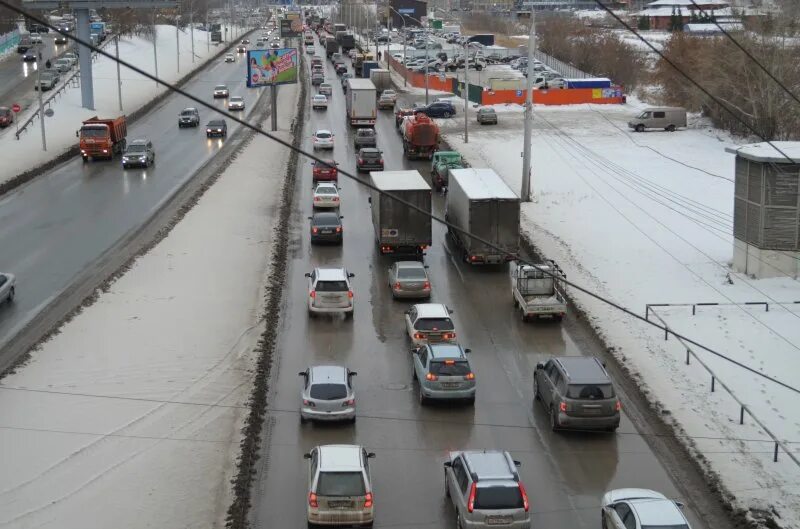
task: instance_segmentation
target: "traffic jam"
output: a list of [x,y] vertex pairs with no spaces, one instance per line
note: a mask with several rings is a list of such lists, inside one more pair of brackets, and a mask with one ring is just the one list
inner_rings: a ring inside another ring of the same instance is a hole
[[[493,169],[469,167],[458,152],[446,149],[437,120],[453,118],[457,111],[450,101],[415,102],[413,93],[397,92],[389,72],[371,52],[359,48],[349,28],[307,14],[303,43],[309,93],[302,146],[325,161],[306,160],[298,167],[296,246],[290,259],[279,350],[284,351],[270,396],[275,407],[299,405],[299,424],[289,416],[276,417],[262,451],[269,455],[269,470],[259,477],[261,497],[254,519],[297,526],[300,511],[309,526],[455,526],[459,528],[510,527],[689,528],[693,514],[674,498],[676,492],[643,486],[670,482],[652,454],[637,463],[619,458],[618,447],[641,441],[618,439],[617,429],[626,424],[620,391],[606,365],[559,324],[568,312],[563,272],[556,262],[518,263],[511,256],[520,255],[520,198]],[[555,482],[593,499],[584,507],[566,506]],[[584,470],[561,470],[558,455],[569,444],[569,458]],[[533,450],[528,439],[538,431],[551,431]],[[431,215],[445,217],[453,229],[432,221]],[[516,425],[500,435],[494,422]],[[613,463],[613,469],[598,461],[592,449]],[[340,169],[357,176],[355,180],[340,175]],[[302,502],[293,492],[303,487]]]

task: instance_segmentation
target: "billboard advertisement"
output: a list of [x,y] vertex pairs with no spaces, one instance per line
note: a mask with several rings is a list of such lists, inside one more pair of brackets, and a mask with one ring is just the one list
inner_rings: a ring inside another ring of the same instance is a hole
[[280,36],[286,38],[302,36],[303,28],[303,24],[299,17],[293,18],[284,18],[280,19]]
[[299,56],[296,48],[283,48],[279,49],[256,49],[247,51],[247,87],[267,86],[275,84],[296,84],[298,79]]

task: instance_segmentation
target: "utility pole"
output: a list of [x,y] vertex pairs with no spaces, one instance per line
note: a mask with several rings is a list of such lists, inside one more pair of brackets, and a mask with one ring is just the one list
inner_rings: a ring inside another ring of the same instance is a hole
[[[157,35],[156,16],[156,12],[154,8],[153,15],[153,28],[154,38],[153,42],[154,60],[155,77],[158,78],[158,73],[157,50]],[[156,81],[156,85],[158,88],[158,81]]]
[[193,2],[190,8],[191,9],[190,14],[190,29],[191,43],[191,47],[192,63],[196,62],[195,61],[195,50],[194,35],[193,14]]
[[429,35],[427,28],[425,28],[425,37],[426,41],[425,50],[425,55],[426,61],[424,73],[425,77],[425,102],[427,106],[429,103],[429,50],[430,46]]
[[119,109],[121,113],[123,110],[122,96],[121,87],[121,78],[119,56],[119,46],[118,48],[119,40],[119,35],[116,35],[115,40],[116,67],[117,71],[118,85],[118,95]]
[[[45,117],[44,115],[42,89],[40,81],[40,75],[43,65],[41,59],[38,59],[36,64],[37,72],[37,77],[36,84],[38,93],[39,115],[41,126],[42,145],[43,151],[46,151]],[[38,56],[41,57],[41,44],[37,44],[37,48]]]
[[533,73],[532,68],[534,57],[534,51],[536,47],[535,10],[532,5],[531,12],[531,21],[528,44],[528,59],[526,85],[523,158],[521,193],[520,200],[526,202],[531,201],[532,146],[531,146],[533,111],[532,101],[533,79]]
[[464,47],[465,62],[464,65],[464,93],[462,94],[464,98],[464,143],[467,144],[469,140],[468,131],[468,113],[469,93],[468,70],[468,65],[467,54],[468,50],[467,43],[465,40]]
[[210,52],[210,36],[211,30],[209,25],[208,16],[208,11],[206,7],[206,12],[205,25],[207,37],[207,52]]
[[180,34],[179,27],[179,19],[180,18],[176,17],[176,51],[176,55],[177,71],[180,72],[180,51],[179,32]]

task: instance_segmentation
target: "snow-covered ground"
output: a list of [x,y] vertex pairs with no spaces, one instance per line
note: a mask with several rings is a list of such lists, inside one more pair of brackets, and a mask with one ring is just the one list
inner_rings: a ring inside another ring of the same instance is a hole
[[[0,526],[50,528],[80,527],[89,529],[161,527],[166,529],[223,527],[246,407],[251,390],[256,343],[264,327],[261,313],[273,238],[273,224],[289,151],[259,136],[246,147],[173,231],[104,293],[39,350],[19,372],[5,378],[0,385]],[[297,105],[297,87],[292,85],[279,93],[279,123],[290,123]],[[266,158],[274,170],[263,171]],[[290,132],[278,132],[290,142]]]
[[[8,180],[30,168],[55,158],[76,143],[75,133],[82,121],[96,115],[103,116],[116,116],[120,114],[118,98],[116,62],[100,55],[93,65],[93,86],[96,111],[82,108],[80,87],[69,87],[63,96],[56,97],[51,107],[55,114],[45,121],[47,152],[42,150],[40,123],[36,118],[16,141],[13,127],[7,128],[0,136],[0,151],[14,152],[15,156],[7,158],[0,168],[0,183]],[[192,46],[191,33],[188,28],[180,33],[180,60],[176,51],[176,41],[175,26],[157,25],[158,76],[168,82],[174,82],[203,65],[205,61],[230,43],[216,45],[207,43],[207,32],[194,30],[194,47],[195,59],[192,63]],[[123,107],[124,113],[129,114],[138,109],[164,91],[164,87],[122,66],[121,71]],[[155,61],[152,40],[134,36],[120,39],[119,48],[120,58],[150,73],[155,73]],[[32,107],[22,112],[17,118],[21,124],[39,107]],[[104,48],[109,53],[115,53],[115,47],[111,44]],[[244,28],[234,28],[234,35],[244,34]],[[62,74],[63,81],[70,74]]]
[[[693,317],[691,307],[658,308],[656,313],[674,329],[760,372],[796,386],[800,377],[800,304],[800,283],[791,276],[760,281],[734,273],[729,267],[733,252],[732,228],[734,157],[723,150],[736,142],[697,117],[690,118],[690,128],[675,133],[655,132],[636,134],[627,131],[626,121],[640,105],[636,101],[626,106],[595,105],[536,107],[533,143],[533,188],[536,201],[522,205],[523,230],[547,257],[557,259],[570,279],[643,315],[646,304],[716,302],[727,305],[700,308]],[[800,468],[781,450],[778,463],[772,463],[773,443],[748,415],[739,426],[739,406],[719,384],[724,382],[751,411],[800,456],[800,408],[797,394],[702,350],[696,353],[717,375],[716,392],[710,393],[711,376],[693,359],[687,367],[684,347],[674,338],[664,341],[664,334],[572,289],[572,294],[623,364],[629,367],[663,415],[684,431],[691,449],[699,452],[735,498],[735,505],[748,509],[775,509],[781,527],[800,527]],[[522,120],[521,106],[506,106],[497,127],[471,127],[469,145],[463,144],[461,119],[443,120],[446,140],[476,167],[493,167],[515,191],[521,187]],[[769,309],[741,304],[759,301],[770,302]]]

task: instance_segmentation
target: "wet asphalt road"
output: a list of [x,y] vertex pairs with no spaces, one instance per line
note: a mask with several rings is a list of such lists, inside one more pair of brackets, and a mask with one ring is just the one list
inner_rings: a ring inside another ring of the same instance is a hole
[[[544,409],[532,405],[532,373],[536,363],[551,355],[591,354],[586,341],[568,332],[569,324],[522,323],[512,307],[508,269],[471,268],[451,256],[443,228],[434,222],[433,245],[426,258],[433,287],[433,300],[451,306],[461,344],[472,349],[471,363],[477,375],[478,390],[476,406],[420,406],[411,374],[410,343],[404,332],[403,312],[411,303],[391,300],[386,273],[389,261],[379,257],[375,249],[367,192],[352,181],[340,176],[344,238],[343,247],[310,246],[307,216],[311,214],[311,168],[308,162],[300,164],[290,239],[291,243],[279,338],[270,383],[269,406],[273,411],[265,421],[252,518],[256,528],[300,528],[306,525],[307,464],[302,455],[317,444],[360,443],[378,455],[371,465],[376,507],[375,527],[456,527],[453,511],[444,496],[442,463],[450,449],[505,449],[522,462],[521,475],[530,496],[533,528],[600,528],[600,498],[609,488],[649,487],[684,501],[659,461],[625,415],[617,434],[551,433]],[[356,425],[301,425],[297,412],[301,385],[297,373],[312,364],[339,363],[359,372],[355,380],[358,419]],[[304,273],[319,265],[344,266],[356,275],[353,281],[356,302],[354,320],[320,317],[309,320],[306,308],[307,288]],[[318,128],[331,129],[336,136],[335,158],[343,169],[356,173],[352,134],[345,122],[344,96],[330,62],[326,61],[326,79],[335,85],[332,103],[327,111],[310,111],[302,147],[311,150],[310,135]],[[405,161],[391,112],[381,111],[376,127],[387,170],[416,169],[427,177],[430,163]],[[686,513],[695,529],[704,527],[689,506]],[[443,198],[434,196],[434,213],[442,214]]]
[[[0,310],[0,348],[51,300],[69,286],[74,278],[119,240],[139,227],[206,162],[218,152],[225,140],[205,138],[205,125],[212,116],[211,111],[200,108],[201,123],[199,128],[178,129],[177,118],[182,108],[195,105],[179,96],[170,96],[160,105],[128,128],[128,141],[143,137],[149,138],[155,147],[156,163],[151,168],[122,170],[120,156],[110,161],[93,161],[84,164],[79,156],[0,198],[0,269],[17,275],[17,295],[14,304]],[[245,64],[243,56],[237,56],[237,63],[219,62],[208,67],[184,87],[191,93],[211,101],[214,84],[228,83],[231,95],[244,95],[248,113],[254,106],[258,92],[245,86]],[[219,99],[214,104],[221,109],[225,108],[225,100]],[[239,126],[229,122],[229,137]]]
[[[43,64],[48,60],[55,61],[54,57],[66,51],[67,45],[55,46],[53,42],[53,32],[43,35],[41,49],[43,56],[42,61],[28,62],[22,61],[22,54],[12,53],[0,62],[0,106],[10,106],[15,103],[20,104],[23,110],[29,107],[34,101],[38,101],[36,93],[33,89],[39,62]],[[13,130],[12,126],[5,130]]]

